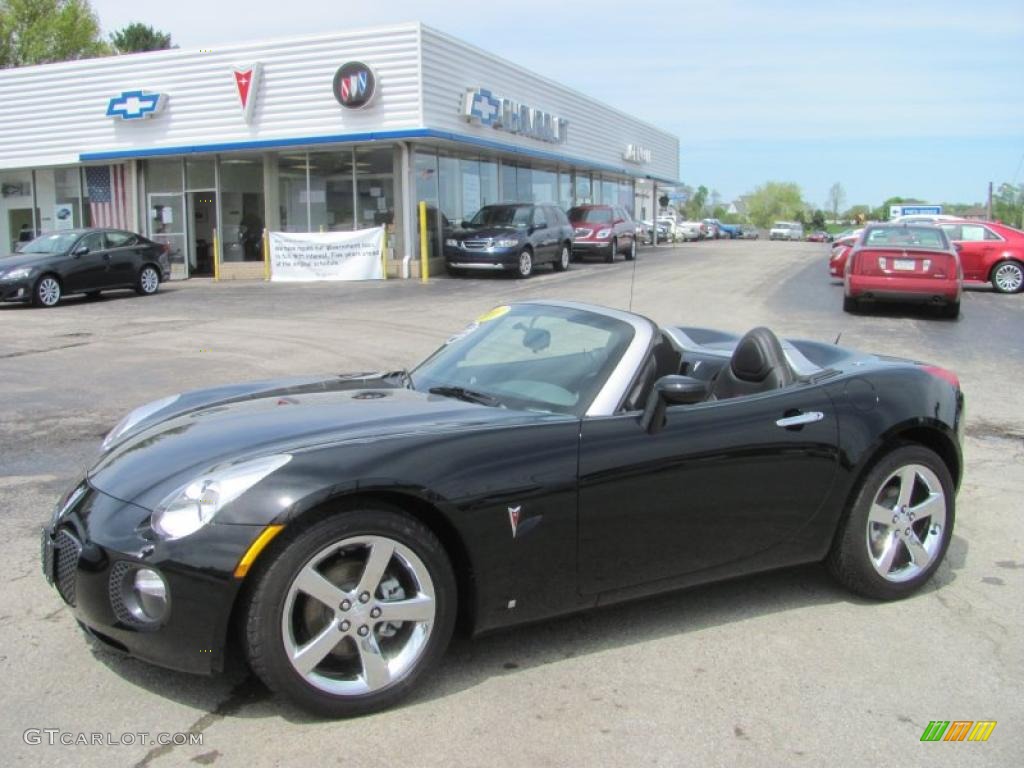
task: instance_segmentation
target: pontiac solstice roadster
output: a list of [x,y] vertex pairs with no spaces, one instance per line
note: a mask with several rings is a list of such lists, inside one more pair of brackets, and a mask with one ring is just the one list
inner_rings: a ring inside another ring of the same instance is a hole
[[526,302],[495,308],[458,333],[412,371],[315,377],[227,386],[170,396],[134,410],[110,432],[92,469],[60,501],[42,536],[43,571],[88,634],[105,645],[167,668],[206,673],[220,670],[234,648],[267,685],[307,709],[330,717],[364,713],[396,703],[443,653],[457,622],[474,633],[759,571],[821,560],[850,590],[873,599],[898,599],[912,594],[935,573],[949,545],[962,466],[963,397],[955,374],[923,363],[866,354],[826,343],[781,339],[763,326],[741,336],[701,328],[660,326],[639,315],[585,304]]

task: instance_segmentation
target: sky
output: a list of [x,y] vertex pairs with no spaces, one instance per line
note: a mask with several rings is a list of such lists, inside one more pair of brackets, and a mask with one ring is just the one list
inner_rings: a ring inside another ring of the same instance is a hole
[[643,2],[512,0],[506,2],[395,0],[351,4],[327,0],[132,0],[91,0],[105,33],[137,20],[170,34],[179,47],[195,48],[419,20],[674,133],[680,139],[680,180],[693,186],[704,184],[727,202],[770,180],[798,183],[807,202],[824,208],[829,188],[838,181],[845,191],[845,205],[877,205],[890,196],[913,197],[930,202],[982,202],[989,182],[1024,183],[1024,0],[807,2],[647,0]]

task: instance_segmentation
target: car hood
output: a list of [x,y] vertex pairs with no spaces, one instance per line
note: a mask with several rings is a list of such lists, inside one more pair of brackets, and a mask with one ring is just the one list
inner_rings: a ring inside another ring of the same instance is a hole
[[36,266],[53,258],[58,254],[30,254],[16,253],[0,257],[0,271],[5,271],[15,268]]
[[[555,416],[485,406],[403,388],[379,378],[376,382],[361,379],[341,381],[338,388],[287,385],[275,389],[262,384],[247,396],[232,392],[228,398],[210,398],[202,405],[160,417],[116,443],[88,472],[90,484],[110,496],[150,509],[172,490],[217,465],[278,453],[294,452],[321,446],[417,434],[438,433],[501,424],[541,421]],[[204,392],[187,393],[193,400]]]
[[470,228],[462,228],[455,231],[454,236],[458,238],[474,237],[475,238],[503,238],[507,237],[511,234],[524,236],[526,232],[526,228],[513,226],[488,226],[490,227]]

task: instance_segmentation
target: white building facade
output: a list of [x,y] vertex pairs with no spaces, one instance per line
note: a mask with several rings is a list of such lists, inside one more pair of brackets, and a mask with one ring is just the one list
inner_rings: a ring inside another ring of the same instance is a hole
[[295,232],[346,230],[386,224],[391,258],[419,257],[417,203],[428,202],[430,255],[438,255],[444,230],[486,204],[501,201],[555,202],[564,208],[587,202],[614,203],[647,218],[654,185],[675,183],[679,167],[679,144],[674,136],[482,50],[420,24],[341,32],[316,37],[231,45],[210,50],[174,50],[70,62],[0,71],[0,240],[5,250],[38,232],[80,226],[120,226],[169,244],[175,278],[211,273],[213,232],[219,235],[223,265],[260,263],[262,229]]

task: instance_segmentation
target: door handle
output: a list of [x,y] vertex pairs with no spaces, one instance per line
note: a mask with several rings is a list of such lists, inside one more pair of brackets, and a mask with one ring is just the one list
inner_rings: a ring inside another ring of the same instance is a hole
[[824,413],[817,411],[808,411],[810,412],[800,413],[779,419],[775,422],[777,426],[784,428],[789,428],[817,422],[824,419]]

